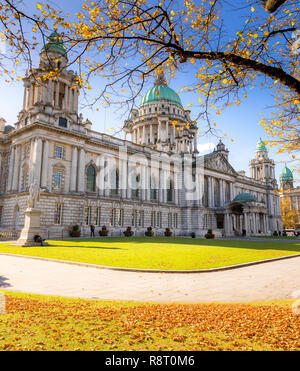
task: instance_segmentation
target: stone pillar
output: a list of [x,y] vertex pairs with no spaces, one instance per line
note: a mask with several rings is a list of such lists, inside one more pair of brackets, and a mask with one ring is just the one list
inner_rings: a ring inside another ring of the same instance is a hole
[[219,182],[219,191],[220,203],[220,207],[224,207],[224,180],[220,179]]
[[163,202],[163,186],[164,188],[163,179],[163,170],[161,169],[159,169],[159,187],[158,191],[159,195],[159,202]]
[[161,141],[162,137],[161,139],[161,121],[158,122],[158,127],[157,140],[160,141]]
[[72,150],[72,160],[71,167],[70,188],[70,192],[75,192],[76,190],[77,171],[78,155],[78,148],[74,146]]
[[207,177],[208,183],[208,207],[212,207],[213,203],[212,202],[212,177],[210,176]]
[[41,170],[42,150],[42,139],[38,137],[34,140],[32,158],[32,173],[31,177],[30,182],[33,182],[35,178],[37,180],[38,185],[40,185],[41,177]]
[[68,108],[69,110],[68,102],[69,104],[68,99],[69,94],[68,96],[69,89],[68,85],[65,85],[65,89],[64,104],[63,102],[64,106],[63,108],[67,110]]
[[78,171],[78,192],[84,193],[83,192],[86,190],[84,189],[85,183],[85,152],[84,148],[80,148],[79,152]]
[[58,81],[54,84],[55,86],[55,106],[58,107],[59,105],[59,81]]
[[154,125],[150,124],[150,144],[153,144],[154,143],[153,132],[153,126]]
[[244,212],[244,228],[246,231],[246,235],[250,234],[249,233],[248,218],[248,216],[246,212]]
[[168,141],[169,133],[169,124],[167,120],[166,122],[166,126],[165,137],[165,141]]
[[142,144],[145,145],[145,125],[143,125],[142,130]]
[[47,188],[48,175],[48,171],[49,149],[49,141],[47,140],[44,141],[43,149],[42,168],[41,187],[43,188]]
[[126,198],[127,192],[127,160],[123,159],[122,161],[121,159],[121,168],[122,166],[121,173],[121,184],[122,182],[121,188],[121,192],[122,198]]
[[234,187],[233,182],[230,182],[229,185],[230,189],[229,187],[230,194],[229,195],[230,200],[228,201],[233,201],[233,200],[235,196],[234,191]]
[[13,191],[17,191],[18,189],[18,185],[19,167],[19,149],[18,145],[15,146],[14,159],[13,175],[12,184],[12,189]]
[[98,177],[98,181],[97,182],[99,189],[99,195],[103,196],[104,194],[104,180],[105,174],[104,167],[105,161],[104,156],[102,153],[98,158],[99,169],[97,177]]
[[74,90],[74,103],[75,101],[74,106],[74,110],[77,114],[78,110],[78,98],[79,100],[78,94],[78,90],[76,90],[78,89]]

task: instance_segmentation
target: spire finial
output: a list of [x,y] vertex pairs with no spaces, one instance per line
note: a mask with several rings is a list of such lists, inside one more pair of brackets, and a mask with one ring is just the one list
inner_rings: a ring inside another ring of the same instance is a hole
[[167,84],[164,73],[163,71],[160,71],[157,76],[154,82],[154,86],[161,85],[167,85]]

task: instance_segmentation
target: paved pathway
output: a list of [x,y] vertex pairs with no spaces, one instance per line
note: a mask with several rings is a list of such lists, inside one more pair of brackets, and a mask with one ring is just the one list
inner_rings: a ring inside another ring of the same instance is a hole
[[77,266],[54,262],[0,255],[0,289],[30,293],[49,295],[107,300],[150,301],[155,302],[207,302],[216,301],[229,302],[263,300],[284,299],[290,299],[293,291],[300,290],[300,257],[220,272],[180,274],[160,273],[143,273],[115,271]]

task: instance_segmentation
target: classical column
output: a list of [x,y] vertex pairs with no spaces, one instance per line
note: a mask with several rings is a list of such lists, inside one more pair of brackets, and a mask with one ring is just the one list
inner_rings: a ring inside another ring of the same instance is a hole
[[69,109],[68,102],[68,96],[69,88],[67,84],[65,85],[65,89],[64,104],[64,109],[67,109],[65,110]]
[[46,139],[44,142],[43,147],[43,151],[42,168],[42,172],[41,187],[43,188],[47,188],[48,178],[48,173],[49,149],[49,141]]
[[145,144],[145,125],[143,125],[142,130],[142,144]]
[[97,182],[99,189],[99,195],[103,196],[104,194],[104,181],[105,173],[104,169],[105,159],[103,154],[101,154],[98,158],[99,169],[97,177],[98,177],[98,181]]
[[150,124],[150,144],[153,144],[154,143],[153,134],[153,126],[154,125]]
[[209,175],[207,178],[208,184],[208,207],[212,207],[212,179]]
[[31,83],[29,93],[29,107],[32,107],[33,106],[34,94],[34,88],[33,83]]
[[42,139],[38,137],[34,139],[33,150],[33,151],[31,159],[32,163],[31,162],[32,168],[30,183],[37,179],[37,183],[40,185],[41,166],[42,154]]
[[248,221],[248,216],[246,212],[244,212],[244,228],[246,232],[246,236],[247,235],[249,234]]
[[78,192],[84,192],[85,178],[85,152],[84,148],[80,148],[79,152],[78,171]]
[[140,127],[137,127],[137,144],[140,144]]
[[78,91],[76,88],[74,91],[74,110],[77,114],[78,110],[78,99],[79,99],[78,95]]
[[219,182],[219,191],[220,203],[220,207],[223,207],[224,205],[224,180],[220,179]]
[[17,191],[18,187],[18,183],[19,167],[19,146],[17,145],[15,146],[14,161],[13,175],[12,184],[12,189],[13,191]]
[[76,190],[77,171],[78,155],[78,149],[75,145],[72,150],[72,158],[71,169],[70,188],[70,192],[75,192]]
[[167,120],[166,123],[166,128],[165,137],[165,141],[169,140],[168,139],[169,133],[169,124]]
[[74,107],[73,102],[74,104],[74,94],[73,96],[74,92],[73,89],[69,88],[68,87],[68,91],[69,105],[69,109],[72,113],[74,111]]
[[127,190],[127,160],[123,159],[124,160],[121,160],[122,167],[121,174],[122,183],[121,190],[122,198],[126,198]]
[[146,172],[145,168],[146,169],[144,165],[141,165],[141,196],[142,200],[145,200],[146,198]]
[[157,140],[160,141],[161,141],[161,121],[159,121],[158,124],[158,129]]
[[161,169],[159,169],[159,201],[162,202],[163,202],[163,186],[164,188],[163,179],[163,170]]
[[9,162],[8,177],[7,186],[7,190],[10,191],[12,187],[13,170],[14,162],[15,146],[11,146]]
[[59,81],[58,81],[54,84],[55,88],[55,106],[58,107],[59,105]]
[[233,182],[230,182],[229,185],[230,194],[229,196],[230,200],[228,201],[232,201],[233,200],[235,196],[234,193],[234,189]]

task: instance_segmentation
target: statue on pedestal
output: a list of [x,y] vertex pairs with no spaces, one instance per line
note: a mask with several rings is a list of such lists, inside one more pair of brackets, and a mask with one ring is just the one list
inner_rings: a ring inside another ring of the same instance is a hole
[[40,188],[37,182],[37,179],[35,179],[33,183],[30,185],[29,190],[29,195],[27,200],[28,208],[35,208],[38,201],[39,203],[40,199]]

